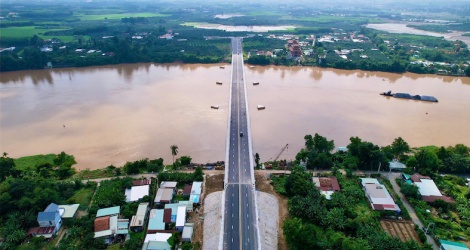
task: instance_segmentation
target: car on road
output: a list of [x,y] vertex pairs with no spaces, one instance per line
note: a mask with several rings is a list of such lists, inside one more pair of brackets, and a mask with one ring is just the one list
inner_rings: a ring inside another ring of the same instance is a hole
[[240,132],[240,137],[243,137],[243,132]]

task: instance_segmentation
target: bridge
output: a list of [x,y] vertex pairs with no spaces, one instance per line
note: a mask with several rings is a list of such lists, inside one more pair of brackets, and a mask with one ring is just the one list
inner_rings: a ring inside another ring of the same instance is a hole
[[227,138],[225,170],[223,210],[223,242],[221,247],[224,249],[259,249],[258,222],[258,218],[254,185],[254,175],[252,146],[245,80],[244,79],[244,70],[241,38],[232,38],[231,42],[232,50],[232,69],[231,90],[229,108],[229,116]]

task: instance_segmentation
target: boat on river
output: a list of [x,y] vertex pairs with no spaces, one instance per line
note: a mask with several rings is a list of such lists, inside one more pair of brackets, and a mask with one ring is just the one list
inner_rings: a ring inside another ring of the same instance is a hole
[[222,85],[222,82],[216,82],[217,85]]
[[386,92],[380,93],[380,95],[397,98],[404,99],[408,99],[420,101],[434,102],[438,102],[437,98],[433,97],[434,96],[418,95],[413,95],[406,93],[393,93],[390,91]]
[[212,104],[211,109],[219,109],[219,105],[213,105]]
[[259,85],[259,82],[253,82],[253,85]]

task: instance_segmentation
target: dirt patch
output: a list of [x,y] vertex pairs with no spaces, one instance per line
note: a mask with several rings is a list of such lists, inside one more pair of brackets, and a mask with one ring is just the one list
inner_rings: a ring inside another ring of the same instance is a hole
[[414,225],[412,221],[405,221],[385,220],[381,220],[380,223],[382,228],[391,236],[397,237],[402,241],[404,242],[410,240],[414,240],[418,242],[420,242],[418,235],[414,229]]
[[206,175],[205,182],[205,186],[204,195],[206,196],[213,192],[222,191],[224,190],[224,174],[215,174],[211,175]]
[[272,185],[271,185],[266,173],[255,172],[255,186],[257,190],[271,194],[278,198],[279,210],[278,239],[278,243],[277,245],[279,250],[288,249],[284,234],[282,228],[284,222],[289,216],[287,204],[288,199],[285,197],[275,192]]

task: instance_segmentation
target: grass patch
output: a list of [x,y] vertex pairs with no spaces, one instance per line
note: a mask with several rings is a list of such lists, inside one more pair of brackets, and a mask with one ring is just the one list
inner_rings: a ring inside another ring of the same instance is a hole
[[93,196],[95,189],[94,187],[90,187],[88,188],[83,188],[77,191],[68,201],[72,203],[77,203],[83,206],[88,206]]
[[141,13],[129,13],[111,14],[107,14],[87,15],[77,15],[76,17],[81,19],[83,21],[104,20],[112,20],[126,18],[135,17],[133,18],[140,17],[165,17],[169,16],[168,14],[152,13],[148,12],[145,12]]
[[287,177],[285,176],[272,176],[271,179],[271,183],[273,186],[274,190],[278,193],[282,195],[286,195],[285,184]]
[[62,31],[67,29],[56,29],[38,28],[35,26],[25,26],[23,27],[12,27],[0,28],[0,36],[3,37],[12,37],[16,38],[27,37],[31,37],[35,35],[37,35],[41,37],[46,37],[42,34],[49,31]]
[[17,159],[14,160],[17,169],[24,171],[33,170],[36,166],[41,164],[48,163],[53,164],[53,162],[56,156],[55,154],[48,154],[46,155],[37,155],[21,157]]

